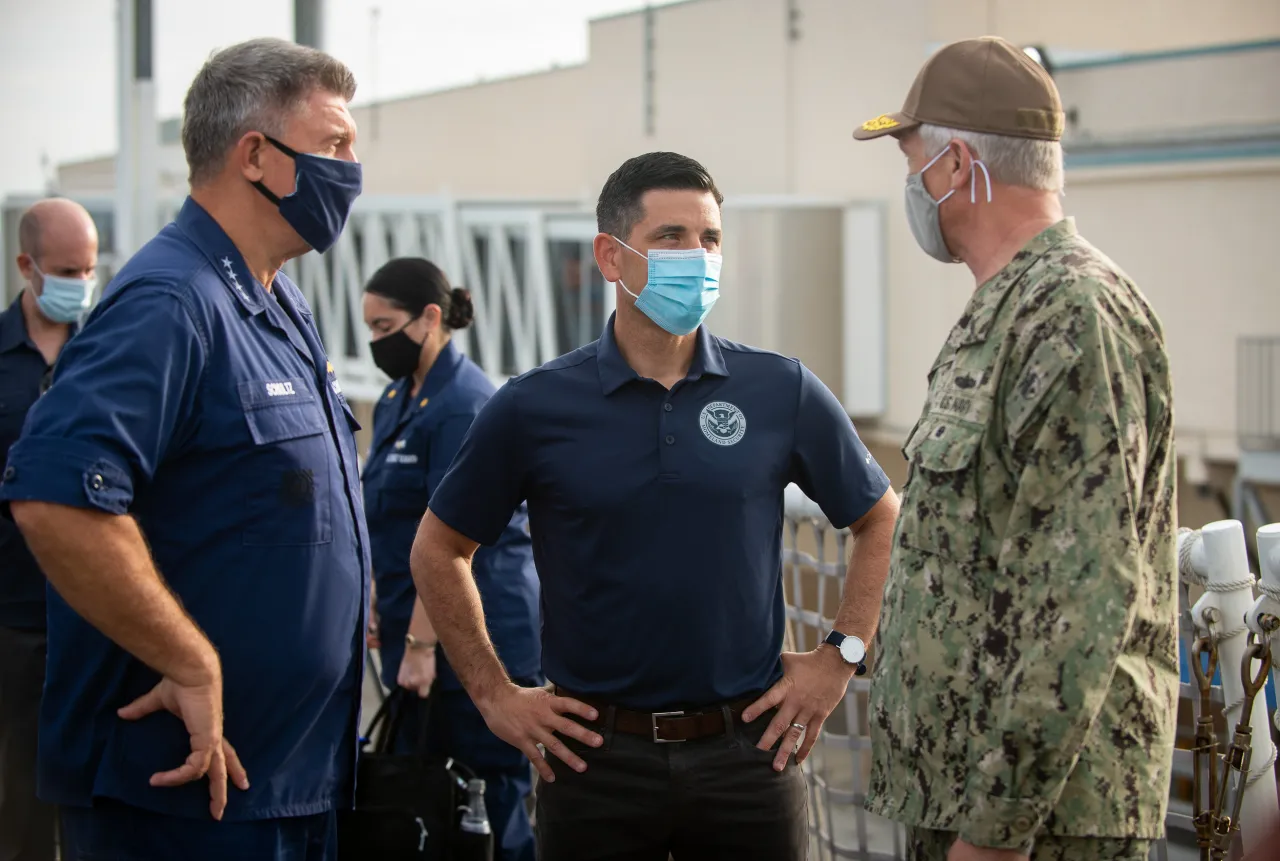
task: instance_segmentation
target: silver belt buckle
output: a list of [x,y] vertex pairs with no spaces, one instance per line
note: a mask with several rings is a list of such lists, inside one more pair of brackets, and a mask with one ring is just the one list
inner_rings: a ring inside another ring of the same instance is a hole
[[685,711],[670,711],[670,712],[651,713],[651,722],[653,734],[653,741],[656,743],[682,743],[685,739],[664,739],[659,736],[658,722],[660,718],[669,717],[676,717],[685,715]]

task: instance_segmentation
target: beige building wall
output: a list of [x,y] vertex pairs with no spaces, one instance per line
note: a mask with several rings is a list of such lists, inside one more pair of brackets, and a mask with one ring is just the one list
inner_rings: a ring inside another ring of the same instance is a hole
[[1232,165],[1186,165],[1073,174],[1066,200],[1082,232],[1122,267],[1140,286],[1164,323],[1174,377],[1180,454],[1200,453],[1215,458],[1234,456],[1236,413],[1236,337],[1251,335],[1280,335],[1280,276],[1273,262],[1277,231],[1276,201],[1280,199],[1280,163],[1280,159]]
[[115,156],[109,156],[61,164],[56,169],[56,182],[59,188],[72,189],[78,194],[93,193],[111,193],[115,186]]
[[[591,29],[590,87],[598,113],[609,118],[594,139],[590,186],[595,189],[618,163],[635,152],[672,148],[704,161],[729,197],[777,193],[888,203],[888,404],[879,429],[888,438],[899,438],[918,417],[928,368],[974,287],[966,269],[936,263],[918,251],[902,210],[903,163],[891,140],[856,146],[849,134],[859,121],[897,108],[921,64],[936,44],[995,30],[1017,41],[1092,52],[1167,49],[1280,35],[1280,4],[1244,1],[1220,4],[1086,2],[1069,10],[1044,2],[939,2],[935,0],[809,0],[800,4],[799,41],[786,39],[786,0],[703,0],[656,11],[653,17],[654,132],[647,135],[644,122],[645,18],[643,12],[597,21]],[[1064,75],[1064,101],[1087,106],[1083,120],[1095,138],[1171,132],[1187,127],[1280,121],[1273,81],[1280,79],[1280,52],[1259,52],[1243,58],[1230,54],[1101,68]],[[732,336],[757,332],[755,343],[781,349],[782,342],[744,316],[737,306],[761,308],[770,304],[767,281],[727,266],[726,298],[712,323]],[[1221,451],[1234,429],[1234,392],[1218,384],[1215,403],[1200,400],[1195,388],[1185,395],[1184,423],[1213,440],[1211,451]],[[1113,215],[1098,240],[1118,256],[1156,244],[1133,206],[1116,194],[1107,211]],[[1231,360],[1240,326],[1228,315],[1217,330],[1205,331],[1195,341],[1174,340],[1175,367],[1194,374],[1202,348]],[[750,229],[763,215],[726,221],[729,260],[741,242],[743,263],[760,259],[763,272],[773,273],[759,232]],[[809,281],[806,304],[814,312],[826,301],[828,314],[814,313],[806,324],[821,329],[839,314],[840,294],[831,283]],[[810,363],[832,369],[822,377],[839,391],[839,341],[820,337],[802,344]],[[1158,304],[1185,304],[1188,268],[1171,266]],[[1227,194],[1209,187],[1210,210],[1230,206]],[[1065,199],[1069,212],[1082,203],[1083,193]],[[1197,247],[1213,247],[1208,236]]]
[[838,208],[796,208],[762,205],[726,208],[723,218],[725,234],[732,244],[722,274],[723,290],[709,323],[720,336],[800,359],[837,394],[843,386],[841,296],[842,274],[842,210]]
[[585,196],[583,167],[590,144],[587,120],[588,69],[584,65],[355,108],[352,113],[358,125],[357,153],[364,165],[366,194],[457,194],[471,197],[532,198]]
[[[592,22],[589,60],[580,66],[356,108],[368,194],[575,200],[589,211],[606,176],[628,156],[657,149],[675,149],[704,161],[732,202],[760,195],[791,195],[816,201],[810,216],[763,206],[727,209],[725,297],[710,323],[724,334],[800,356],[838,392],[841,387],[841,273],[833,202],[869,201],[885,205],[887,285],[887,406],[875,430],[892,445],[915,422],[925,391],[925,374],[974,287],[967,269],[935,263],[916,247],[903,214],[904,163],[891,139],[856,145],[850,131],[865,119],[896,109],[928,52],[947,41],[990,32],[1064,51],[1149,51],[1280,37],[1278,0],[1077,0],[799,0],[798,40],[787,35],[787,0],[696,0],[652,10],[650,31],[643,11]],[[1228,457],[1233,447],[1235,338],[1280,332],[1279,290],[1270,264],[1280,177],[1275,163],[1256,160],[1070,171],[1065,205],[1089,237],[1137,279],[1165,321],[1173,354],[1180,434]],[[1280,50],[1068,69],[1057,76],[1065,103],[1079,115],[1072,143],[1140,137],[1215,133],[1229,127],[1261,134],[1280,126]],[[65,167],[64,185],[108,188],[110,159]],[[650,60],[653,76],[651,127],[644,80]]]
[[591,140],[587,179],[594,196],[607,177],[624,159],[645,151],[672,150],[694,156],[712,169],[719,185],[740,194],[785,191],[785,176],[789,167],[785,97],[785,5],[783,0],[701,0],[655,10],[653,17],[653,134],[646,134],[644,85],[645,63],[645,14],[631,14],[593,22],[590,33],[591,102],[586,112]]
[[1059,73],[1058,86],[1065,108],[1076,108],[1076,123],[1068,129],[1068,143],[1102,139],[1115,141],[1138,140],[1159,136],[1212,134],[1226,131],[1273,130],[1280,125],[1280,50],[1215,52],[1192,57],[1172,55],[1168,59],[1120,64],[1106,64]]
[[[113,155],[62,164],[57,167],[56,180],[58,188],[80,194],[111,194],[115,187],[115,159]],[[158,166],[157,175],[157,195],[184,196],[187,189],[187,165],[180,145],[160,145],[156,152]]]
[[1280,35],[1280,3],[1269,0],[1077,0],[1067,3],[1056,0],[930,0],[930,16],[937,40],[948,41],[996,32],[1018,43],[1035,43],[1077,49],[1145,52],[1265,39]]

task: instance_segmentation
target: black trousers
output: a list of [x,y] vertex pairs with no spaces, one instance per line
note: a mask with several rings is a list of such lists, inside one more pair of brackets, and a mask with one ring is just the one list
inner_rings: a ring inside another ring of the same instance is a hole
[[538,782],[536,827],[539,861],[667,861],[669,855],[677,861],[745,861],[762,858],[771,861],[802,861],[807,855],[807,789],[802,770],[791,761],[781,774],[772,768],[774,753],[754,747],[774,714],[770,711],[747,726],[739,722],[723,735],[688,742],[656,743],[650,738],[613,731],[606,709],[599,723],[583,723],[604,737],[604,747],[595,750],[570,739],[563,739],[587,764],[587,770],[579,775],[552,755],[547,755],[557,780]]
[[46,637],[43,632],[17,630],[0,627],[0,861],[53,861],[55,838],[55,808],[38,800],[36,794],[36,767],[38,723],[46,660]]

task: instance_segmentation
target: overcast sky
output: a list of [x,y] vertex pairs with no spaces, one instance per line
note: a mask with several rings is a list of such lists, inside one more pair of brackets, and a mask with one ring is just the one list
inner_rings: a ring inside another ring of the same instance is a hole
[[[579,62],[586,58],[589,19],[641,7],[644,0],[327,0],[326,49],[347,63],[359,79],[358,103]],[[115,40],[117,0],[0,0],[0,104],[6,105],[8,131],[0,167],[0,194],[42,191],[42,157],[50,164],[107,154],[115,150],[116,60]],[[211,50],[260,35],[292,38],[293,0],[153,0],[158,118],[176,116],[190,81]],[[376,41],[371,10],[379,9]]]

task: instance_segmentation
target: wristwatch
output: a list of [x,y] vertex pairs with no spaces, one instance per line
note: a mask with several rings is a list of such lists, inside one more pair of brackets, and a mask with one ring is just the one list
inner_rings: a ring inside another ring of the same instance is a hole
[[824,643],[831,645],[837,649],[840,655],[845,662],[855,667],[854,676],[863,676],[867,670],[865,663],[866,647],[863,641],[856,636],[843,634],[833,629],[825,639]]
[[409,633],[405,637],[406,648],[410,650],[418,650],[435,649],[436,643],[418,639],[413,634]]

